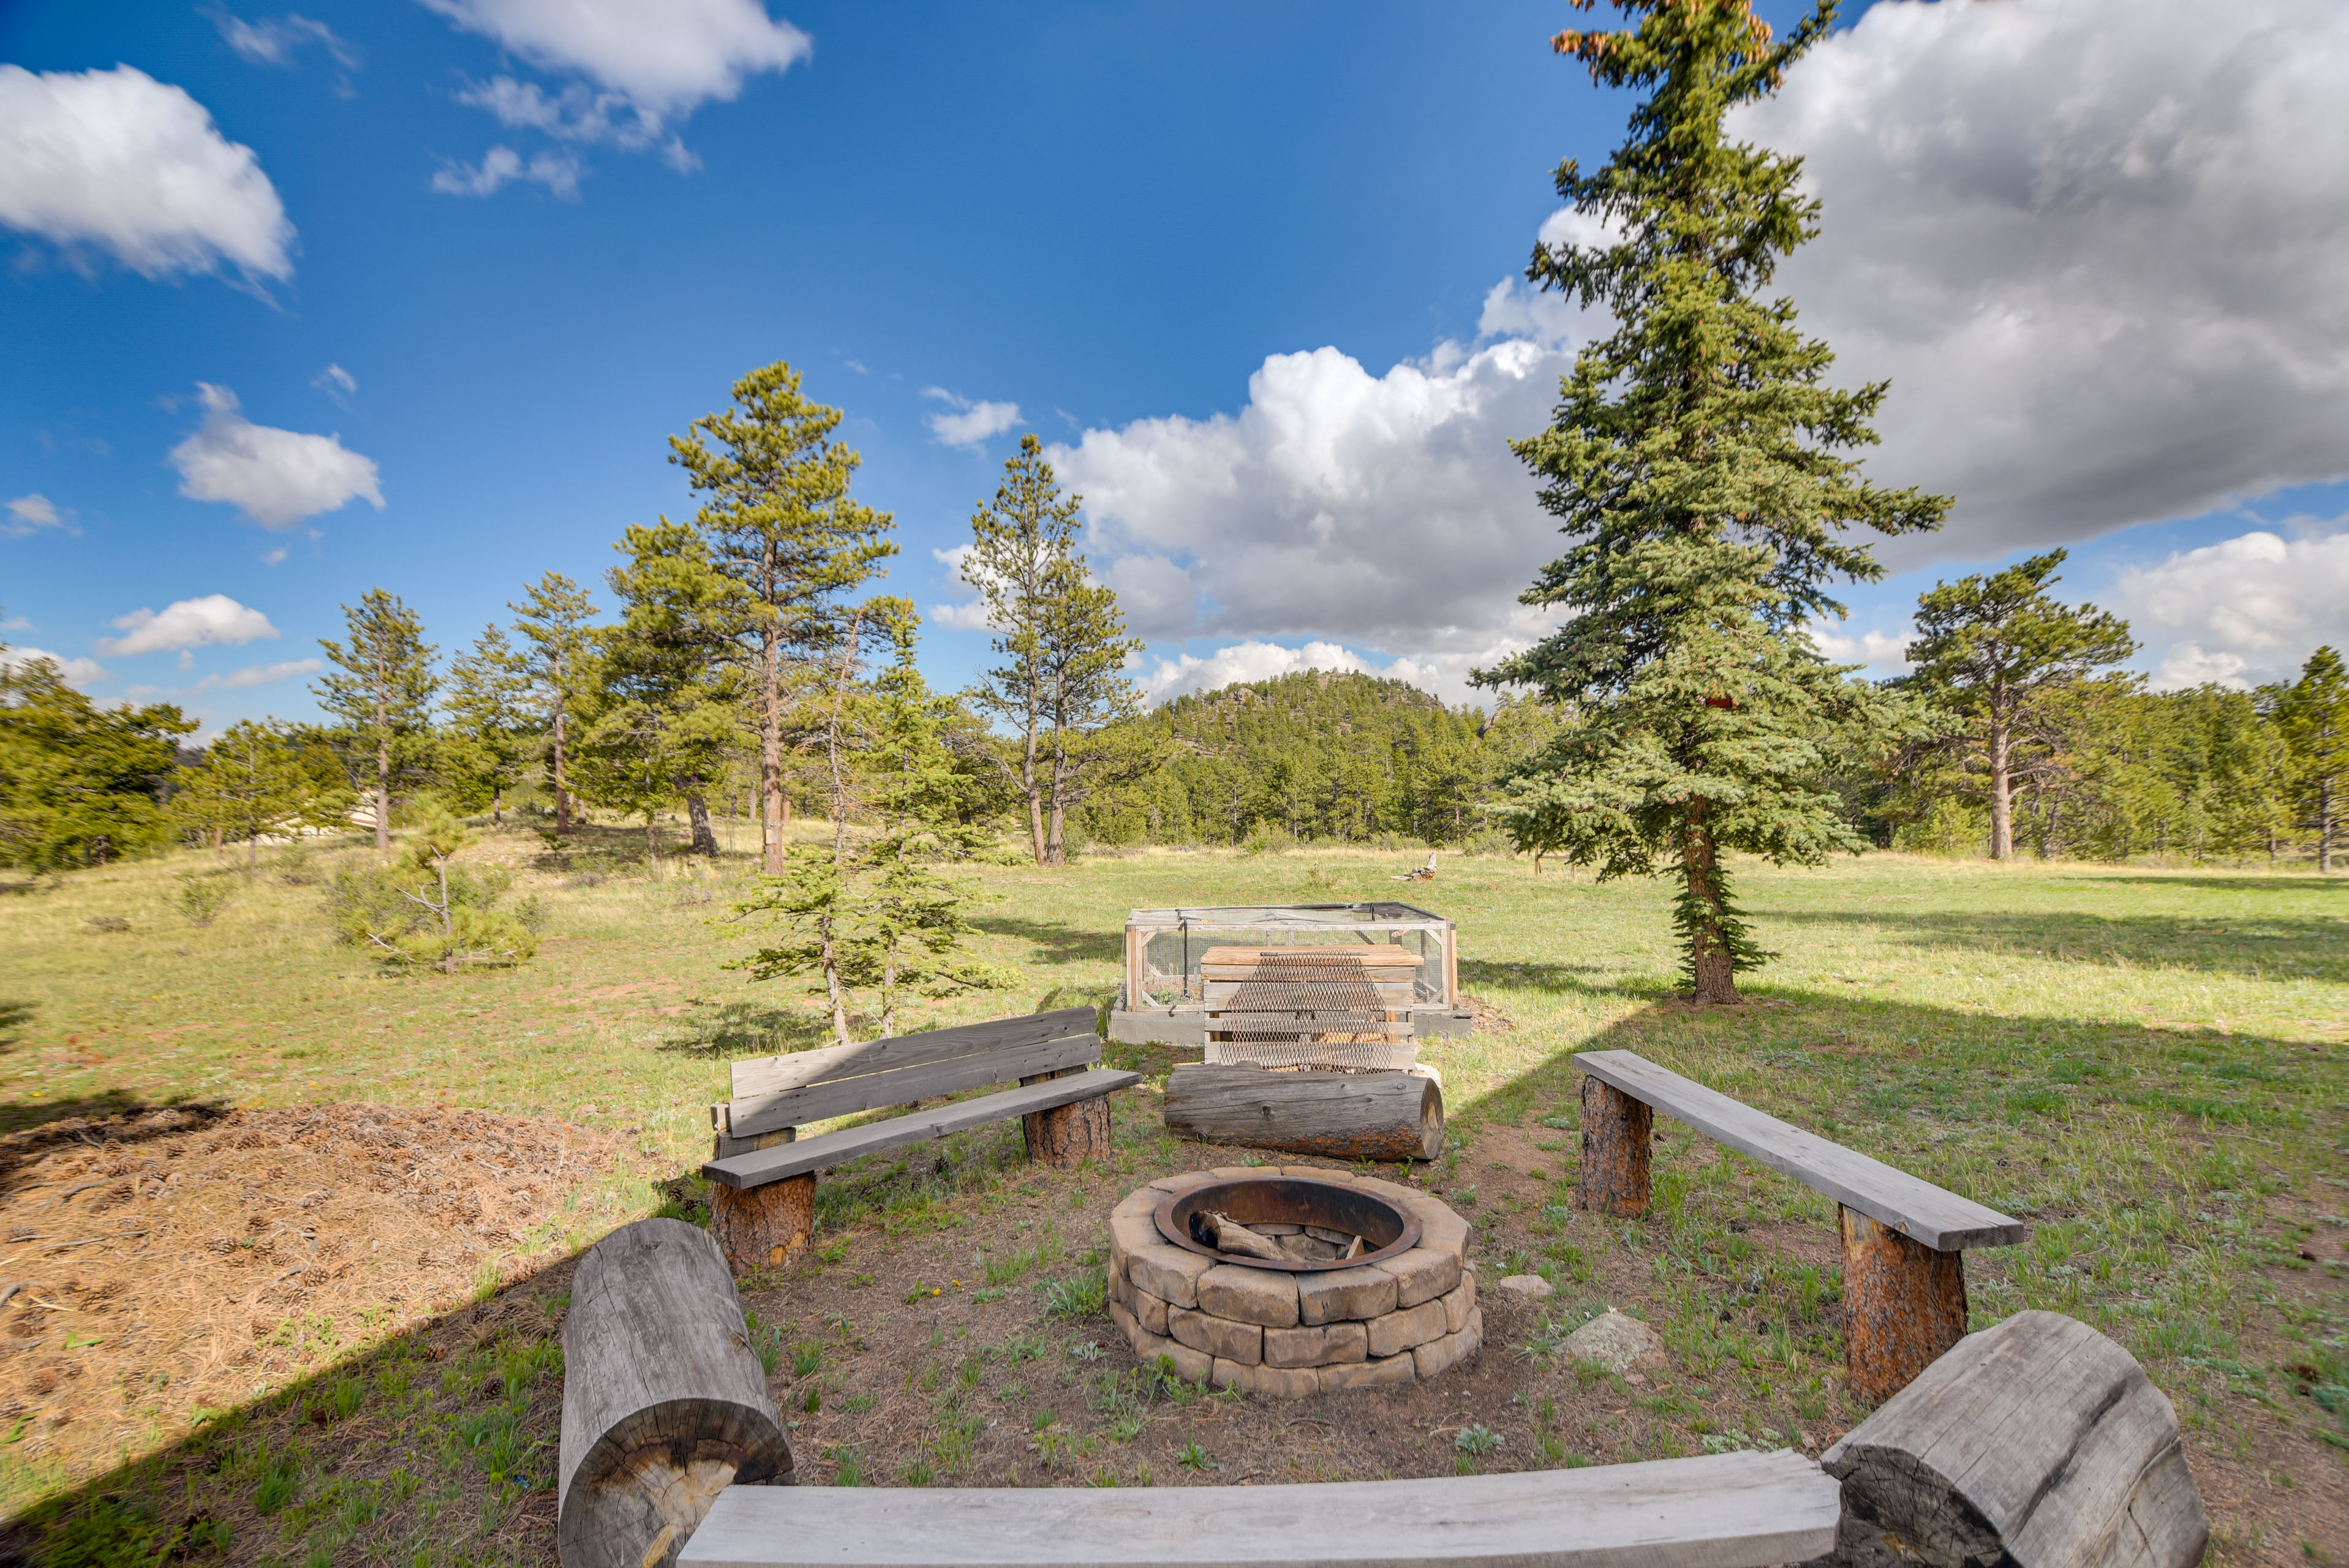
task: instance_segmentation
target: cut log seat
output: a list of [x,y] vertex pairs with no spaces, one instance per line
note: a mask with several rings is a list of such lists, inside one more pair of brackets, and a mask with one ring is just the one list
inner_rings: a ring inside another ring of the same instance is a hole
[[1819,1557],[1836,1544],[1839,1491],[1811,1461],[1784,1450],[1486,1476],[1249,1487],[1204,1493],[1196,1489],[802,1489],[790,1494],[741,1487],[722,1494],[678,1559],[680,1568],[1753,1568]]
[[1581,1052],[1575,1062],[1588,1075],[1583,1096],[1582,1156],[1577,1205],[1611,1215],[1638,1215],[1650,1206],[1649,1112],[1661,1112],[1837,1201],[1844,1260],[1844,1295],[1847,1361],[1854,1389],[1871,1401],[1889,1398],[1966,1334],[1968,1313],[1961,1253],[1971,1247],[2018,1244],[2029,1235],[2024,1222],[1764,1113],[1625,1050]]

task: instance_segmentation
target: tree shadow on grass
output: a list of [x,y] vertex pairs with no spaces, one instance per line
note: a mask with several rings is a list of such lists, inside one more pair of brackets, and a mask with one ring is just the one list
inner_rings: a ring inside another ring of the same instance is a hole
[[974,918],[973,924],[988,934],[1013,938],[1030,944],[1035,951],[1025,961],[1036,965],[1061,965],[1089,962],[1123,963],[1123,934],[1053,922],[1002,915],[984,915]]
[[688,1013],[675,1023],[656,1047],[661,1052],[730,1060],[743,1057],[784,1055],[833,1044],[829,1016],[817,1008],[741,1000],[720,1002],[696,1000],[688,1004]]
[[2274,894],[2331,892],[2349,898],[2349,878],[2310,872],[2280,872],[2263,875],[2182,874],[2164,876],[2140,875],[2098,876],[2095,882],[2156,888],[2190,888],[2198,890]]
[[[153,1452],[70,1486],[59,1485],[0,1525],[0,1561],[123,1568],[170,1562],[202,1564],[255,1562],[552,1562],[563,1372],[559,1337],[575,1254],[517,1277],[484,1300],[430,1316],[404,1331],[324,1364],[276,1392],[232,1409],[200,1411],[192,1430]],[[41,1484],[40,1432],[27,1418],[15,1425],[5,1484],[18,1497]],[[294,1315],[263,1337],[298,1350],[309,1336],[356,1330]]]
[[2034,955],[2092,965],[2193,968],[2211,973],[2271,979],[2307,976],[2349,981],[2349,917],[2219,914],[2192,918],[2167,915],[2104,915],[2071,913],[1914,913],[1864,911],[1771,912],[1773,923],[1871,928],[1913,944]]

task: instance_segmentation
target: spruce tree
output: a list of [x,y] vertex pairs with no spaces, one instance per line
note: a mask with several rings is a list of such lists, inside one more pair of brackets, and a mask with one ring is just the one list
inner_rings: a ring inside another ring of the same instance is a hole
[[714,565],[744,590],[744,621],[733,647],[748,676],[757,722],[764,869],[772,875],[784,870],[784,752],[794,686],[793,662],[836,654],[850,614],[843,597],[878,573],[898,548],[887,536],[895,521],[848,494],[861,457],[832,438],[843,414],[802,396],[799,373],[781,360],[743,377],[732,386],[733,407],[694,421],[687,436],[670,438],[671,459],[686,469],[691,488],[707,497],[696,520],[709,542]]
[[2292,788],[2305,823],[2313,832],[2318,871],[2329,875],[2343,823],[2344,801],[2349,799],[2349,673],[2338,650],[2321,645],[2305,663],[2300,679],[2283,691],[2275,709],[2277,721],[2292,758]]
[[1553,47],[1584,61],[1598,86],[1645,89],[1624,145],[1593,175],[1568,160],[1557,170],[1557,191],[1607,236],[1592,245],[1536,246],[1528,278],[1612,313],[1614,331],[1579,352],[1549,429],[1512,448],[1546,481],[1540,498],[1573,542],[1521,598],[1571,613],[1565,624],[1533,648],[1478,676],[1485,683],[1526,685],[1574,707],[1582,720],[1519,772],[1557,780],[1548,802],[1571,828],[1566,852],[1606,878],[1669,869],[1679,883],[1675,913],[1688,978],[1700,1003],[1736,1001],[1734,975],[1762,960],[1733,903],[1723,851],[1806,865],[1863,845],[1818,778],[1832,753],[1895,721],[1897,705],[1822,659],[1800,630],[1817,616],[1842,614],[1829,585],[1881,575],[1867,546],[1843,537],[1854,526],[1889,535],[1939,526],[1947,500],[1863,482],[1847,452],[1868,442],[1885,385],[1839,391],[1826,383],[1832,351],[1798,331],[1791,301],[1762,298],[1779,258],[1816,233],[1818,204],[1799,192],[1800,160],[1726,138],[1724,116],[1767,95],[1833,22],[1828,0],[1779,42],[1744,0],[1616,0],[1638,26],[1623,32],[1561,32]]
[[443,748],[444,770],[467,810],[486,799],[495,825],[502,826],[504,793],[517,782],[538,738],[530,703],[533,674],[525,659],[515,652],[502,627],[488,625],[470,651],[452,661],[444,708],[450,721]]
[[341,673],[326,675],[313,689],[324,708],[340,720],[347,738],[373,764],[376,842],[378,852],[388,852],[394,786],[421,777],[429,758],[432,698],[440,684],[429,666],[438,649],[425,641],[420,619],[394,594],[370,588],[357,607],[344,605],[348,641],[320,639],[320,646]]

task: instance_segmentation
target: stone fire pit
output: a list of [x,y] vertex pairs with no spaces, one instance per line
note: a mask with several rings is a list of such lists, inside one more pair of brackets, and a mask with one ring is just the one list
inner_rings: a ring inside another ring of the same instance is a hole
[[[1483,1325],[1465,1257],[1470,1225],[1450,1208],[1428,1195],[1386,1181],[1315,1167],[1225,1167],[1162,1178],[1136,1191],[1113,1209],[1111,1222],[1110,1314],[1145,1362],[1165,1356],[1185,1378],[1285,1398],[1396,1385],[1434,1376],[1477,1353]],[[1271,1242],[1281,1256],[1257,1259],[1218,1250],[1193,1232],[1194,1215],[1219,1212]]]

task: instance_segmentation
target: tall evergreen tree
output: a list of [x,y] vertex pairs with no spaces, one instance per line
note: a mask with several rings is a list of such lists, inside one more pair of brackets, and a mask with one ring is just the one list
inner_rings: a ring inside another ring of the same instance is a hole
[[345,820],[351,796],[337,785],[326,785],[304,764],[298,738],[290,727],[274,721],[239,720],[205,748],[200,767],[181,769],[172,803],[173,816],[215,842],[243,841],[248,870],[256,865],[259,838]]
[[595,612],[591,596],[564,574],[550,572],[525,589],[525,601],[506,606],[516,614],[514,629],[531,646],[522,658],[527,679],[526,695],[546,744],[558,836],[572,831],[573,799],[568,774],[571,717],[587,686],[588,624]]
[[374,765],[375,837],[378,852],[388,852],[393,788],[420,777],[429,758],[432,699],[440,683],[429,668],[437,649],[425,641],[420,618],[395,595],[370,588],[357,607],[344,605],[348,640],[320,639],[320,646],[341,673],[326,675],[313,689],[324,708],[339,719],[346,735]]
[[487,626],[471,649],[452,662],[444,708],[450,721],[443,750],[446,773],[468,810],[486,799],[496,824],[502,825],[503,795],[519,780],[539,740],[531,708],[532,671],[501,628],[493,624]]
[[1956,751],[1965,774],[1982,780],[1974,793],[1986,799],[1990,816],[1990,856],[2002,861],[2013,855],[2013,801],[2016,784],[2035,782],[2056,768],[2059,696],[2097,671],[2128,657],[2137,647],[2127,623],[2091,605],[2064,605],[2047,593],[2067,552],[2057,549],[1994,573],[1939,584],[1920,596],[1916,622],[1920,635],[1907,649],[1913,669],[1901,684],[1924,695],[1958,722],[1945,744]]
[[2329,873],[2342,827],[2344,799],[2349,799],[2349,673],[2339,652],[2329,645],[2319,647],[2304,665],[2299,680],[2284,691],[2276,706],[2276,717],[2293,760],[2293,787],[2306,825],[2313,831],[2319,872]]
[[980,594],[1005,664],[988,671],[973,694],[975,706],[1013,726],[1019,748],[1017,765],[1003,763],[1026,804],[1033,858],[1038,866],[1064,863],[1066,815],[1105,771],[1136,772],[1129,754],[1099,743],[1101,731],[1139,713],[1139,695],[1122,671],[1126,658],[1142,645],[1128,636],[1112,589],[1094,582],[1076,544],[1081,496],[1063,493],[1036,435],[1025,435],[993,499],[972,517],[973,542],[962,559],[962,575]]
[[732,641],[756,704],[764,869],[771,874],[784,870],[784,751],[791,725],[792,663],[833,652],[841,642],[845,596],[883,570],[881,562],[898,552],[887,535],[895,521],[848,494],[861,457],[832,438],[843,412],[802,397],[800,374],[780,360],[742,377],[732,386],[733,407],[694,421],[687,436],[670,438],[671,459],[685,469],[693,490],[707,497],[696,520],[709,539],[715,567],[740,584],[744,593],[742,632]]
[[1536,246],[1528,278],[1612,313],[1614,332],[1580,351],[1549,430],[1513,448],[1546,482],[1541,500],[1575,542],[1521,598],[1575,613],[1556,634],[1478,678],[1534,686],[1582,717],[1523,772],[1557,779],[1575,861],[1598,863],[1600,877],[1653,873],[1663,861],[1680,882],[1674,914],[1694,995],[1702,1002],[1735,1001],[1734,974],[1761,961],[1734,905],[1721,851],[1733,849],[1798,864],[1863,846],[1816,776],[1840,736],[1893,724],[1897,707],[1818,656],[1797,628],[1840,608],[1826,593],[1831,582],[1880,576],[1868,546],[1841,537],[1854,524],[1889,535],[1939,526],[1946,499],[1866,484],[1843,452],[1869,442],[1885,385],[1842,392],[1825,384],[1831,349],[1798,332],[1791,302],[1761,298],[1779,258],[1816,233],[1818,203],[1799,194],[1800,160],[1724,137],[1726,113],[1767,95],[1833,21],[1827,0],[1780,42],[1744,0],[1616,0],[1639,24],[1630,31],[1560,33],[1553,47],[1582,60],[1600,87],[1646,88],[1626,142],[1595,175],[1561,164],[1557,191],[1609,237],[1590,245]]
[[176,738],[199,727],[171,705],[102,707],[67,684],[56,661],[43,657],[15,664],[0,658],[0,864],[45,871],[102,863],[168,842],[170,825],[163,805],[175,772]]

